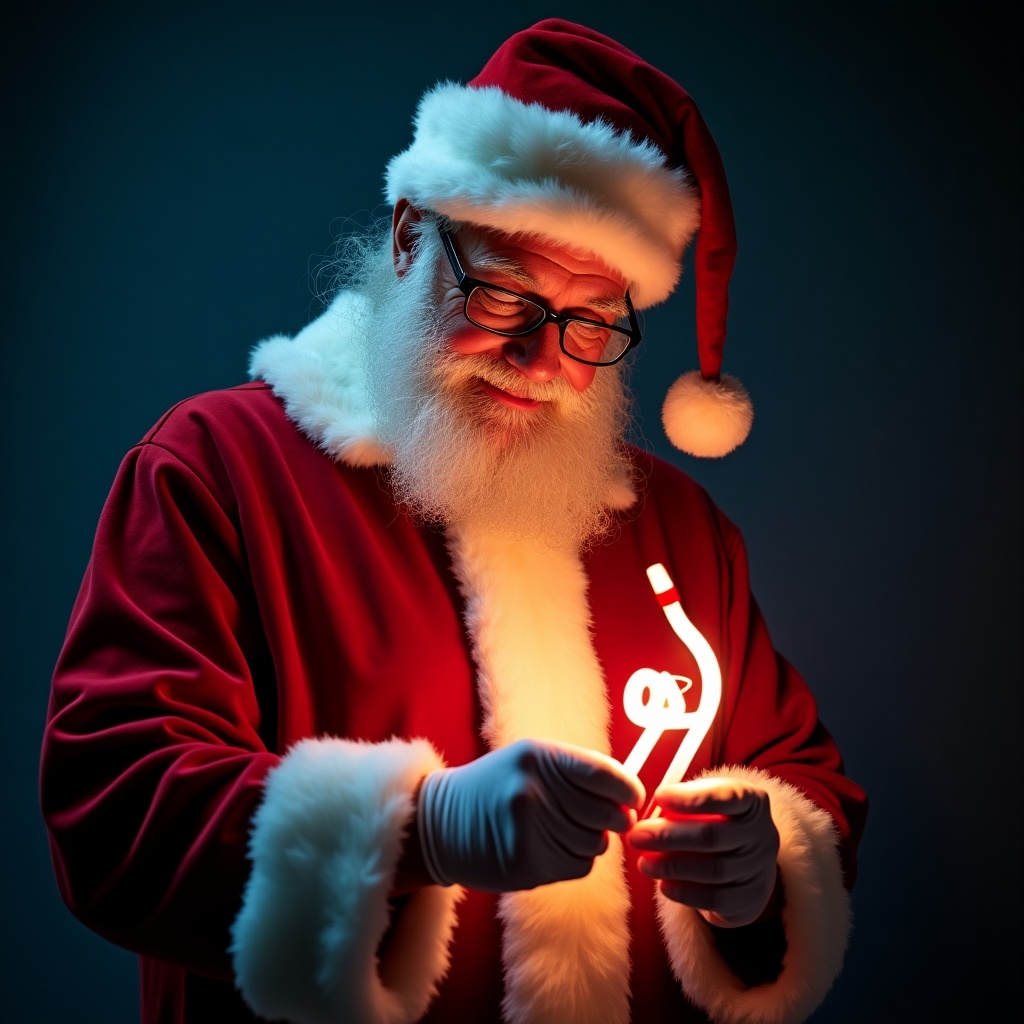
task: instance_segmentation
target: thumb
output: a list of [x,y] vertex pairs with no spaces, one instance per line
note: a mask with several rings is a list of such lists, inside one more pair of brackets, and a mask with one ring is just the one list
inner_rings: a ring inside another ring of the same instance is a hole
[[754,809],[763,795],[762,791],[728,778],[703,778],[686,782],[663,785],[655,792],[655,801],[661,808],[664,815],[669,818],[679,815],[711,814],[735,817],[740,816]]
[[639,810],[643,806],[646,796],[645,788],[638,777],[626,771],[620,763],[613,758],[594,750],[569,744],[559,744],[552,747],[558,769],[564,778],[580,789],[618,804]]

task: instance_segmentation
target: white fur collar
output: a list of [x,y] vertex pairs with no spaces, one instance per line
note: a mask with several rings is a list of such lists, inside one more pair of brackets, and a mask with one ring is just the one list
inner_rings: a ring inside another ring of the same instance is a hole
[[359,319],[366,309],[366,299],[354,292],[346,291],[338,294],[324,313],[292,338],[282,335],[271,336],[256,346],[251,356],[249,370],[251,376],[266,381],[284,404],[287,414],[311,440],[337,460],[356,467],[388,464],[392,460],[389,451],[378,437],[367,405],[364,370],[357,331]]

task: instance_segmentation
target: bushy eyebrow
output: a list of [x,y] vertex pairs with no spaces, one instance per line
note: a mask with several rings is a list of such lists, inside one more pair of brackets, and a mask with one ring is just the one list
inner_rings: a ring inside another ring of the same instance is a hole
[[467,257],[477,270],[492,271],[500,273],[521,285],[530,288],[537,288],[537,280],[514,260],[482,250]]
[[616,296],[596,296],[590,298],[586,301],[586,305],[593,310],[600,312],[608,312],[623,318],[628,316],[628,309],[624,297]]

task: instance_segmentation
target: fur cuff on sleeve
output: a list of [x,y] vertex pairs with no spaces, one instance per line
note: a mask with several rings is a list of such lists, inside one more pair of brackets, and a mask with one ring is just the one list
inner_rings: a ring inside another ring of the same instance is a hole
[[336,1024],[341,1021],[393,1024],[414,1021],[423,1015],[447,969],[449,947],[460,889],[429,886],[410,894],[388,939],[386,953],[377,953],[390,922],[389,892],[413,805],[412,796],[422,776],[444,765],[429,742],[392,740],[376,744],[322,738],[298,743],[267,778],[263,803],[255,815],[250,844],[252,871],[233,930],[232,952],[238,987],[251,1007],[261,1016],[305,1024]]
[[748,989],[731,971],[716,948],[710,929],[697,911],[657,894],[659,920],[672,966],[686,993],[718,1024],[792,1024],[806,1020],[823,999],[840,970],[850,927],[849,897],[843,885],[835,826],[831,817],[791,785],[762,771],[741,767],[727,767],[703,773],[709,776],[737,779],[765,790],[769,796],[772,816],[780,837],[779,863],[785,894],[783,921],[788,946],[781,973],[775,982]]

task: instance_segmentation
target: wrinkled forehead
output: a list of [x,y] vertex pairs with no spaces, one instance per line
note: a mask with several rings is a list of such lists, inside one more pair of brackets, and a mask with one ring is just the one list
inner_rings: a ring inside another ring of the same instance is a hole
[[624,309],[625,279],[592,252],[548,239],[539,235],[509,234],[471,224],[462,224],[454,236],[458,250],[467,264],[465,270],[473,275],[500,275],[504,286],[517,285],[529,291],[544,292],[547,278],[571,277],[577,286],[589,290],[594,308],[609,308],[616,312]]

